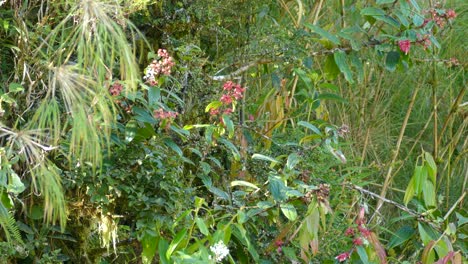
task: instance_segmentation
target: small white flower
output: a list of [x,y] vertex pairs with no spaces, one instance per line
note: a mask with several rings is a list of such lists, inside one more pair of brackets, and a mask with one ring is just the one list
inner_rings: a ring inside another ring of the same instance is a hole
[[216,262],[220,262],[229,254],[229,250],[222,240],[221,240],[213,246],[210,247],[210,250],[214,253]]

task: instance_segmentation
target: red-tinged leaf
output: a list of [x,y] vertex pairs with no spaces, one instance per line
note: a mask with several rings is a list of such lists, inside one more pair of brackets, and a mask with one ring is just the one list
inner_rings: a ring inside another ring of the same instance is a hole
[[378,258],[379,256],[380,262],[378,263],[384,264],[388,263],[387,262],[385,249],[384,248],[379,241],[379,240],[376,234],[372,232],[371,232],[369,236],[368,235],[368,240],[374,248],[375,252],[376,251]]
[[450,261],[454,262],[453,261],[453,257],[454,259],[455,252],[451,251],[446,255],[446,256],[440,259],[436,262],[433,264],[446,264]]
[[424,249],[421,260],[423,264],[435,263],[434,262],[435,255],[433,249],[433,248],[435,244],[435,240],[431,240]]
[[313,254],[314,255],[316,255],[318,253],[319,245],[318,238],[314,238],[310,243],[310,247]]

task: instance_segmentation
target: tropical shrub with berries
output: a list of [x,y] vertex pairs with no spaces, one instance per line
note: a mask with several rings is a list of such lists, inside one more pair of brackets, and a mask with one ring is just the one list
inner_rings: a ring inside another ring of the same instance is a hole
[[465,207],[468,162],[465,40],[467,4],[459,0],[438,2],[410,0],[344,1],[283,0],[223,1],[81,1],[0,1],[0,263],[406,263],[463,263],[467,261],[466,235],[467,213]]

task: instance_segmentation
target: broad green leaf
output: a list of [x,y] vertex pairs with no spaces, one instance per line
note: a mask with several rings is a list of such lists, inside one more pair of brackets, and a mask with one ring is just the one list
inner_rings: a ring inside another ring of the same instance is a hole
[[457,212],[456,211],[456,216],[458,220],[457,223],[458,227],[460,227],[467,223],[468,221],[468,217],[466,217],[461,214]]
[[420,14],[416,14],[418,13],[414,14],[412,19],[413,21],[413,23],[415,27],[419,27],[423,25],[424,21],[424,17]]
[[14,205],[12,200],[8,193],[4,191],[3,191],[1,192],[0,193],[0,201],[5,208],[7,209],[11,209],[13,206]]
[[325,100],[336,101],[344,103],[348,103],[348,101],[340,96],[336,94],[330,93],[320,93],[317,99],[321,100]]
[[156,252],[158,239],[156,236],[149,235],[148,233],[145,233],[141,240],[142,250],[141,257],[142,255],[142,262],[145,264],[151,264],[154,257]]
[[282,212],[286,217],[287,218],[291,221],[292,221],[296,220],[297,216],[297,212],[295,208],[292,204],[288,203],[286,204],[281,204],[280,207]]
[[324,88],[336,91],[340,91],[339,90],[338,86],[335,85],[330,83],[323,83],[319,85],[320,88]]
[[9,86],[9,91],[10,93],[14,93],[24,91],[24,89],[21,84],[17,83],[10,83]]
[[343,51],[341,50],[334,53],[334,58],[335,62],[338,67],[340,71],[340,72],[344,74],[345,78],[348,82],[352,84],[354,83],[352,73],[346,60],[346,53]]
[[207,236],[209,235],[209,231],[203,219],[202,219],[198,217],[196,217],[195,220],[196,223],[198,228],[203,235]]
[[420,12],[421,10],[420,6],[419,5],[416,0],[410,0],[410,2],[417,11]]
[[225,192],[220,189],[213,186],[212,185],[209,189],[210,191],[218,197],[224,200],[229,201],[230,199],[229,194]]
[[300,157],[295,153],[291,153],[288,157],[286,165],[286,167],[290,170],[294,169],[294,168],[300,161]]
[[438,236],[434,232],[431,227],[426,224],[419,222],[418,223],[418,229],[420,237],[424,245],[428,245],[428,243],[432,240],[438,239],[437,238]]
[[304,25],[318,34],[323,37],[329,40],[335,44],[338,45],[340,45],[340,40],[334,35],[324,30],[318,26],[309,23],[305,23]]
[[156,104],[160,100],[161,96],[161,91],[159,87],[155,86],[152,86],[148,88],[148,97],[149,105],[152,106]]
[[301,121],[297,123],[300,127],[301,126],[305,127],[311,130],[318,135],[322,136],[322,134],[320,130],[314,125],[309,123],[310,122],[303,121]]
[[295,68],[294,70],[297,75],[298,73],[298,75],[306,85],[306,86],[308,89],[312,89],[313,88],[313,84],[312,81],[305,71],[299,68]]
[[415,187],[414,185],[414,191],[416,195],[419,195],[421,193],[423,186],[424,182],[426,179],[425,175],[423,175],[427,172],[424,170],[423,171],[423,166],[419,166],[419,165],[415,167],[413,175]]
[[379,5],[388,4],[390,4],[396,1],[394,0],[378,0],[375,2]]
[[187,229],[185,228],[184,228],[178,232],[171,243],[170,244],[165,254],[166,258],[166,259],[170,259],[170,258],[172,254],[175,250],[181,241],[183,240],[187,233]]
[[168,264],[170,263],[169,258],[166,257],[166,253],[168,252],[169,246],[168,242],[166,240],[162,239],[160,239],[158,243],[158,251],[160,258],[160,262],[163,264]]
[[155,118],[151,115],[144,109],[136,106],[132,108],[132,110],[135,115],[135,119],[142,122],[152,124],[156,124],[157,122]]
[[235,160],[240,160],[240,154],[236,146],[230,141],[223,138],[219,138],[219,142],[223,143],[227,148],[231,150],[231,154],[232,153]]
[[275,201],[282,201],[286,198],[285,193],[286,186],[284,184],[281,180],[276,177],[269,177],[269,183],[268,187]]
[[137,132],[138,126],[137,121],[132,119],[126,124],[125,131],[125,141],[128,143],[132,141],[135,137]]
[[402,227],[393,235],[392,236],[390,242],[389,242],[387,247],[389,248],[393,248],[398,246],[404,243],[410,239],[415,233],[416,230],[410,226],[406,225]]
[[385,64],[387,70],[392,71],[392,72],[395,71],[397,65],[398,65],[400,58],[400,53],[395,51],[390,51],[392,52],[387,53]]
[[361,10],[360,14],[366,16],[384,16],[386,15],[385,11],[379,8],[373,7],[368,7]]
[[11,193],[18,194],[22,193],[25,189],[25,187],[19,176],[13,171],[11,169],[9,176],[9,182],[7,188],[7,192]]
[[429,178],[434,185],[436,184],[437,166],[431,154],[427,152],[424,153],[425,160],[428,166],[425,167],[428,167],[428,174]]
[[164,144],[174,151],[181,157],[183,156],[183,152],[180,148],[172,139],[168,138],[164,138],[163,143],[164,141]]
[[361,246],[357,246],[357,248],[356,246],[357,252],[363,264],[370,264],[366,250]]
[[224,104],[220,101],[214,101],[212,102],[206,106],[205,111],[205,112],[209,112],[212,109],[216,109],[222,106]]
[[426,207],[435,207],[436,205],[436,195],[434,186],[431,181],[427,180],[426,179],[424,186],[423,191],[422,189],[424,200]]
[[407,205],[412,198],[414,197],[415,191],[415,179],[416,178],[412,177],[409,183],[405,192],[404,199],[404,203],[406,207]]
[[226,126],[228,133],[228,137],[231,138],[234,136],[234,124],[229,115],[223,114],[222,117],[223,121]]
[[252,159],[256,159],[260,160],[269,161],[273,163],[279,163],[279,161],[275,159],[268,156],[267,156],[260,154],[253,154],[252,157]]
[[231,187],[238,186],[243,186],[252,188],[256,190],[259,190],[259,188],[255,185],[249,182],[240,180],[235,180],[237,181],[232,181],[231,183]]

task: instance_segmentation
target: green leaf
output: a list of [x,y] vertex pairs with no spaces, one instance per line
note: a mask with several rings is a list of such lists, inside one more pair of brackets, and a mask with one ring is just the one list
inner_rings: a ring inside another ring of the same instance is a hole
[[183,240],[187,233],[187,229],[185,228],[184,228],[178,232],[173,240],[170,244],[165,254],[166,258],[166,259],[170,259],[170,258],[172,254],[175,250],[181,241]]
[[155,236],[150,235],[147,233],[145,233],[141,240],[141,244],[143,249],[141,254],[142,256],[142,261],[144,264],[148,264],[152,263],[152,261],[155,255],[157,247],[158,241],[157,237]]
[[404,243],[410,239],[415,233],[416,230],[410,226],[406,225],[402,227],[393,235],[392,236],[390,242],[389,242],[387,247],[389,248],[393,248],[398,246]]
[[428,180],[426,180],[424,186],[423,191],[422,189],[424,200],[426,207],[435,207],[436,205],[436,195],[434,186],[432,182]]
[[275,201],[282,201],[286,198],[285,193],[286,186],[284,184],[281,180],[276,177],[269,177],[269,183],[268,187]]
[[10,83],[9,86],[9,91],[10,93],[14,93],[24,91],[24,89],[21,84],[15,83]]
[[395,0],[377,0],[376,2],[378,5],[389,4],[395,2]]
[[212,102],[206,106],[205,111],[205,112],[209,112],[212,109],[216,109],[222,106],[224,104],[220,101],[214,101]]
[[286,165],[286,168],[290,170],[294,169],[294,168],[301,160],[299,156],[295,153],[291,153],[288,157]]
[[426,246],[432,240],[438,239],[437,238],[437,234],[435,234],[431,227],[425,224],[418,222],[418,228],[419,234],[424,245]]
[[148,88],[148,97],[149,105],[152,106],[154,105],[160,100],[161,96],[160,92],[161,92],[160,88],[156,86],[152,86]]
[[292,221],[296,220],[297,216],[297,212],[295,208],[292,204],[288,203],[286,204],[281,204],[280,207],[282,212],[286,217],[287,218],[291,221]]
[[424,152],[424,154],[425,160],[428,166],[425,167],[428,167],[428,174],[429,178],[434,185],[436,184],[437,166],[431,154],[427,152]]
[[168,250],[169,246],[168,242],[166,240],[162,239],[160,239],[158,245],[158,251],[160,258],[160,262],[163,264],[169,264],[169,258],[166,257],[166,254]]
[[220,189],[213,186],[212,185],[209,189],[209,191],[216,195],[218,197],[224,200],[229,201],[230,199],[228,194]]
[[330,83],[323,83],[319,85],[320,88],[324,88],[336,91],[340,91],[339,90],[338,86],[335,85]]
[[165,138],[163,141],[166,146],[167,146],[174,151],[181,157],[183,156],[183,152],[180,148],[173,140],[169,138]]
[[144,109],[139,107],[133,107],[132,110],[135,115],[135,119],[141,122],[152,124],[156,124],[157,122],[155,118],[151,115]]
[[336,101],[344,103],[348,103],[348,101],[340,96],[336,94],[330,93],[320,93],[317,98],[317,99],[321,100],[325,100]]
[[405,192],[404,199],[404,203],[406,207],[407,205],[412,198],[414,197],[415,191],[415,179],[416,178],[412,177],[409,183]]
[[420,194],[423,188],[424,181],[426,180],[426,172],[427,171],[423,170],[423,166],[416,166],[414,170],[413,176],[414,180],[414,185],[415,183],[414,190],[415,194],[418,195]]
[[125,141],[128,143],[132,141],[135,137],[137,132],[138,127],[137,121],[132,119],[126,124],[125,131]]
[[223,114],[222,117],[224,124],[225,124],[228,131],[228,137],[231,138],[234,136],[234,124],[229,115]]
[[334,35],[324,30],[318,26],[309,23],[305,23],[304,25],[318,34],[323,37],[329,40],[335,44],[338,45],[340,45],[340,40]]
[[299,68],[295,68],[294,70],[297,75],[303,80],[306,85],[307,88],[311,89],[313,88],[313,84],[312,81],[305,71]]
[[387,14],[382,9],[373,7],[368,7],[361,10],[360,14],[364,16],[384,16]]
[[410,2],[417,11],[420,12],[421,10],[421,9],[416,0],[410,0]]
[[334,58],[335,62],[338,67],[340,71],[340,72],[344,74],[345,78],[348,82],[352,84],[354,83],[352,73],[346,61],[346,53],[343,51],[341,50],[334,53]]
[[424,17],[420,14],[416,13],[417,14],[414,14],[412,19],[413,21],[413,23],[415,27],[419,27],[423,25],[424,21]]
[[210,235],[209,234],[209,231],[203,219],[202,219],[198,217],[196,217],[195,220],[196,223],[198,228],[199,228],[200,232],[206,236]]
[[360,258],[363,263],[364,264],[368,264],[370,263],[368,257],[366,250],[361,246],[357,246],[357,248],[356,246],[357,252]]
[[259,190],[259,188],[255,185],[249,182],[240,180],[235,180],[237,181],[232,181],[230,185],[232,186],[230,187],[239,186],[243,186],[252,188],[256,190]]
[[220,142],[224,144],[228,149],[230,149],[233,156],[236,161],[240,160],[240,154],[238,150],[234,144],[230,141],[223,138],[220,138],[219,141]]
[[457,222],[458,227],[460,227],[468,222],[468,217],[464,217],[464,216],[457,212],[456,211],[456,216],[458,221]]
[[300,127],[301,126],[305,127],[311,130],[316,134],[322,136],[322,134],[320,130],[314,125],[309,123],[310,122],[303,121],[301,121],[297,123]]
[[25,189],[25,187],[19,176],[13,171],[11,169],[9,176],[9,182],[7,188],[7,192],[13,193],[16,194],[22,193]]
[[269,161],[276,164],[277,163],[279,163],[279,161],[275,159],[268,156],[267,156],[260,154],[253,154],[252,157],[252,159],[256,159],[260,160]]
[[392,71],[392,72],[395,71],[397,65],[398,65],[400,58],[400,53],[395,51],[390,51],[392,52],[387,53],[385,64],[387,70]]

